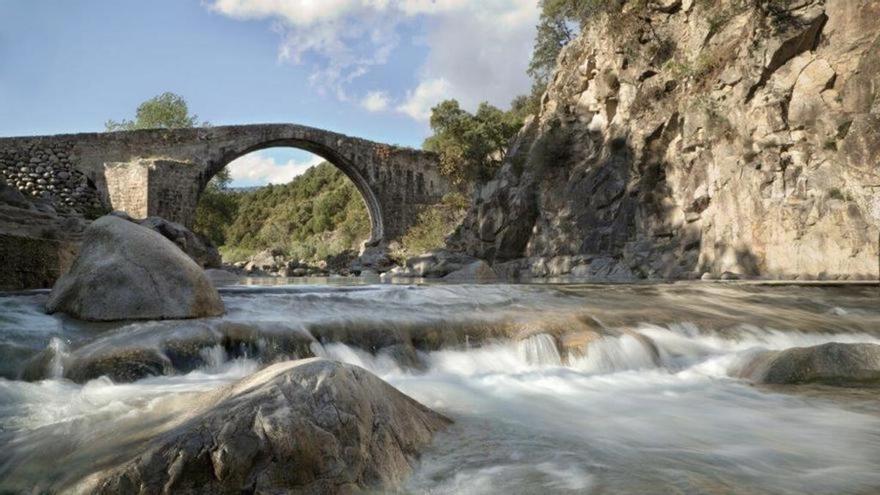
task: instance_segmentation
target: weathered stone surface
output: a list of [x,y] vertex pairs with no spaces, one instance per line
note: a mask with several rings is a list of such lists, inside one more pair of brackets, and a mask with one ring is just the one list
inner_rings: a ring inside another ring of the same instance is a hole
[[98,320],[157,319],[190,318],[219,315],[224,312],[223,304],[216,290],[201,268],[173,243],[156,232],[110,214],[94,221],[85,232],[83,246],[70,271],[59,279],[55,285],[46,306],[49,312],[65,312],[80,319]]
[[[10,170],[9,175],[22,179],[20,189],[25,190],[28,174],[49,162],[47,149],[64,151],[62,172],[70,175],[64,180],[60,172],[53,176],[65,184],[70,201],[79,205],[81,195],[97,191],[104,203],[137,219],[156,216],[191,227],[198,198],[209,180],[233,160],[246,153],[267,147],[288,146],[313,152],[340,168],[354,183],[363,196],[371,219],[372,229],[370,247],[397,239],[415,222],[420,211],[439,202],[450,189],[448,181],[440,174],[436,156],[432,153],[363,140],[324,130],[291,124],[260,124],[189,129],[166,129],[12,138],[0,138],[0,157],[9,156],[26,163],[24,171]],[[38,192],[44,187],[29,186],[26,190]],[[89,187],[77,194],[76,187],[84,184]],[[95,198],[88,194],[88,205]]]
[[66,212],[56,212],[52,206],[42,200],[27,198],[14,188],[8,186],[0,179],[0,257],[3,261],[3,267],[0,271],[0,290],[16,290],[49,287],[70,267],[78,252],[80,239],[87,223],[81,216]]
[[135,458],[115,468],[92,475],[79,489],[93,493],[314,493],[350,493],[371,489],[388,490],[398,488],[409,473],[420,452],[429,444],[434,433],[447,425],[449,420],[421,405],[361,368],[320,359],[308,359],[277,364],[219,391],[194,400],[194,414],[173,431],[161,436]]
[[878,277],[880,208],[880,101],[878,77],[880,63],[880,3],[864,1],[743,2],[724,0],[715,2],[649,2],[635,15],[595,16],[579,38],[564,48],[538,115],[521,129],[497,175],[477,192],[469,214],[448,246],[503,267],[503,271],[538,277],[567,275],[608,280],[721,277],[726,271],[742,278],[861,279]]
[[462,268],[443,276],[443,280],[453,282],[493,282],[497,280],[498,276],[489,264],[482,260],[478,260],[469,264]]
[[880,345],[870,344],[857,344],[829,343],[823,345],[788,349],[783,351],[767,351],[755,355],[750,362],[739,371],[740,376],[759,383],[776,384],[822,383],[833,385],[880,381]]

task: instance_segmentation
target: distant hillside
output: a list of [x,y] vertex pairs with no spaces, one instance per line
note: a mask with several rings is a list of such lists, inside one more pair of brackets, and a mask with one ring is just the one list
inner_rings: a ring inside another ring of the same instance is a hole
[[349,250],[357,250],[370,233],[369,217],[360,195],[353,183],[331,164],[325,162],[310,169],[287,184],[255,188],[221,189],[208,189],[200,202],[196,229],[210,236],[219,246],[226,262],[242,260],[264,249],[279,249],[292,259],[319,260]]
[[[266,186],[257,188],[227,188],[223,182],[209,185],[199,202],[195,230],[211,238],[220,248],[224,261],[228,263],[244,260],[265,249],[281,250],[288,258],[311,262],[328,259],[349,250],[358,251],[362,242],[370,236],[370,223],[367,211],[360,194],[350,180],[332,164],[325,162],[310,169],[287,184]],[[400,259],[442,246],[445,238],[460,221],[468,205],[467,199],[461,193],[451,193],[439,204],[422,212],[416,224],[397,242],[393,243],[392,254]]]

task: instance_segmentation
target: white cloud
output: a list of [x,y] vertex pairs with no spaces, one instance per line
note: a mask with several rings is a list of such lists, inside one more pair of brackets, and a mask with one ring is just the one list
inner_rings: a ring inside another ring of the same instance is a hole
[[303,161],[289,160],[283,163],[278,163],[272,157],[258,152],[245,155],[231,162],[228,167],[234,186],[242,183],[251,184],[283,184],[289,182],[295,177],[305,172],[308,168],[320,164],[324,159],[318,156],[313,156]]
[[[447,97],[457,98],[465,108],[473,109],[482,101],[505,107],[515,95],[528,91],[530,83],[526,73],[538,18],[538,2],[534,0],[203,0],[214,11],[236,19],[274,19],[274,28],[282,37],[279,60],[314,65],[310,80],[319,92],[331,91],[342,101],[349,100],[348,93],[353,82],[377,66],[387,64],[400,41],[398,31],[401,24],[418,20],[428,52],[425,62],[418,68],[418,85],[410,90],[398,109],[419,120],[425,120],[430,107]],[[366,107],[366,99],[358,103]]]
[[526,73],[533,45],[538,14],[536,0],[477,0],[457,3],[462,4],[458,8],[437,14],[426,36],[426,42],[430,49],[421,73],[421,83],[441,78],[448,82],[447,96],[457,98],[465,108],[473,110],[483,100],[503,108],[517,95],[528,91],[531,83]]
[[433,79],[421,82],[414,90],[408,93],[404,103],[398,106],[397,110],[419,121],[426,121],[430,118],[431,112],[431,108],[444,99],[450,96],[451,85],[444,79]]
[[387,93],[383,91],[371,91],[362,99],[361,104],[362,107],[371,112],[378,112],[386,110],[390,104],[390,99]]

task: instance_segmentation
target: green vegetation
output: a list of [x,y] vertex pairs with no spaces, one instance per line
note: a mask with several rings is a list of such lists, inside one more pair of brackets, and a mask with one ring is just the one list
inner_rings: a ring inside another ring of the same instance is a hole
[[[620,13],[626,1],[621,0],[540,0],[541,12],[533,52],[528,70],[533,82],[531,93],[519,96],[512,101],[510,110],[504,111],[483,102],[474,114],[464,111],[456,100],[447,100],[433,108],[430,123],[434,134],[425,140],[424,148],[440,154],[442,172],[456,184],[486,180],[495,172],[502,162],[511,138],[518,132],[527,117],[539,113],[541,98],[549,83],[556,66],[557,59],[563,47],[570,43],[590,18],[601,13]],[[635,12],[643,6],[644,0],[636,0],[631,3]]]
[[420,214],[416,224],[402,237],[400,248],[392,255],[397,259],[402,260],[443,246],[446,238],[462,220],[469,205],[469,200],[462,193],[450,193],[445,196],[440,204],[427,209]]
[[120,122],[109,120],[105,123],[106,131],[134,130],[162,128],[166,129],[181,128],[190,128],[199,125],[207,125],[207,123],[198,124],[198,115],[189,115],[188,105],[184,98],[171,92],[166,92],[142,103],[137,107],[135,120],[128,120],[124,119]]
[[209,181],[199,200],[196,210],[196,215],[194,225],[194,230],[209,238],[215,245],[220,246],[226,244],[226,228],[235,221],[238,208],[239,195],[232,193],[227,189],[231,179],[227,170],[223,169]]
[[462,109],[456,100],[446,100],[433,108],[430,123],[435,134],[425,141],[424,148],[439,153],[441,171],[456,184],[477,180],[487,180],[500,165],[510,141],[522,125],[522,117],[513,111],[505,112],[487,103],[482,103],[474,115]]
[[360,195],[351,181],[332,164],[324,162],[284,185],[270,185],[253,191],[237,193],[225,191],[218,194],[234,198],[221,204],[225,206],[234,202],[235,208],[230,220],[217,213],[215,194],[202,199],[198,207],[205,210],[200,217],[211,221],[197,225],[197,230],[203,233],[222,231],[221,251],[226,261],[239,261],[265,249],[279,250],[291,258],[313,261],[325,259],[348,250],[357,250],[361,242],[369,238],[370,228],[369,217]]

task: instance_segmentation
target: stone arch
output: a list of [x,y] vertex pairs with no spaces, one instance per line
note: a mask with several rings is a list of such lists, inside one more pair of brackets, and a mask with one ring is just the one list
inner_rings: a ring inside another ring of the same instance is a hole
[[216,159],[207,164],[205,171],[200,178],[198,189],[199,198],[208,183],[214,176],[236,159],[245,155],[268,148],[293,148],[307,151],[321,157],[341,171],[353,182],[361,197],[367,209],[371,226],[371,234],[366,246],[377,246],[385,239],[384,216],[381,205],[376,193],[371,187],[367,179],[352,162],[330,147],[322,143],[300,139],[290,138],[272,139],[264,141],[238,149],[230,150],[223,153]]

